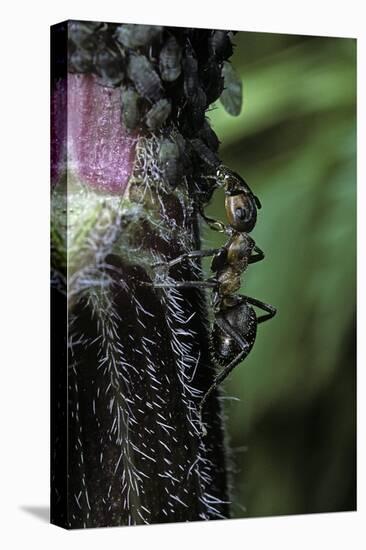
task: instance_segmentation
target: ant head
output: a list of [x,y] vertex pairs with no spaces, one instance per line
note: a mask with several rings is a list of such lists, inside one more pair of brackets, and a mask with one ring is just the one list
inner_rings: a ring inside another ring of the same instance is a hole
[[257,217],[257,209],[261,208],[260,201],[252,192],[249,186],[242,177],[237,174],[226,167],[220,166],[217,170],[217,177],[220,185],[224,187],[226,196],[225,205],[228,220],[231,226],[238,232],[248,232],[252,231],[256,223]]

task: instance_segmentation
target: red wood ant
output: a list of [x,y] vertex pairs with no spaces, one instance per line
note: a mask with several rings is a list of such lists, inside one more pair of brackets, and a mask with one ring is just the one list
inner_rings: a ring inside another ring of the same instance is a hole
[[[220,248],[188,252],[170,261],[155,263],[154,267],[163,265],[169,268],[187,259],[213,256],[211,270],[215,275],[203,281],[179,281],[172,283],[154,283],[153,286],[159,288],[212,288],[212,304],[215,317],[211,335],[212,348],[215,360],[222,368],[202,398],[199,408],[200,418],[204,406],[210,395],[229,374],[250,352],[255,342],[257,325],[273,317],[277,311],[274,307],[251,297],[236,294],[240,287],[242,275],[250,264],[258,262],[264,258],[263,252],[256,246],[254,240],[247,234],[254,228],[257,218],[257,208],[260,208],[260,203],[243,179],[226,167],[220,165],[216,171],[217,186],[223,186],[225,190],[225,208],[229,223],[226,227],[220,222],[205,218],[209,225],[224,231],[228,234],[229,238],[226,244]],[[255,313],[254,306],[262,309],[265,313],[259,316]]]

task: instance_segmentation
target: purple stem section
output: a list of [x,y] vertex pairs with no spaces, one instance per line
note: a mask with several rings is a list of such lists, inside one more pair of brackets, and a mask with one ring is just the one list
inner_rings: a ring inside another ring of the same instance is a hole
[[[52,123],[51,145],[52,149],[51,174],[53,184],[57,183],[66,168],[66,141],[67,143],[67,162],[68,166],[84,184],[89,185],[97,191],[123,195],[132,172],[135,153],[136,135],[132,135],[123,126],[121,122],[121,111],[120,90],[101,85],[93,75],[68,74],[67,84],[63,81],[59,81],[54,88],[51,105]],[[67,117],[64,116],[67,107]]]
[[66,171],[67,163],[67,83],[66,79],[60,79],[55,84],[51,94],[51,185],[54,186],[59,180],[62,175]]

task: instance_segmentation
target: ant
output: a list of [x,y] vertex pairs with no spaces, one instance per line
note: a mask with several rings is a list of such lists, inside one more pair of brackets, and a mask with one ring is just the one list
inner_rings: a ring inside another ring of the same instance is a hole
[[[265,259],[263,253],[248,234],[254,228],[257,218],[257,210],[261,205],[244,180],[237,174],[221,164],[216,171],[216,185],[225,187],[225,208],[229,224],[225,226],[220,222],[208,218],[208,223],[216,229],[227,232],[229,238],[226,244],[220,248],[188,252],[170,261],[155,263],[153,267],[162,266],[171,267],[187,259],[212,256],[211,271],[215,274],[205,281],[179,281],[172,283],[152,283],[155,288],[212,288],[212,305],[215,316],[211,336],[211,341],[215,360],[223,368],[216,376],[200,402],[199,409],[199,417],[202,418],[202,410],[212,392],[249,353],[254,345],[257,329],[257,325],[273,317],[277,311],[274,307],[251,297],[235,294],[240,289],[241,277],[249,265]],[[253,306],[262,309],[265,313],[258,317]]]

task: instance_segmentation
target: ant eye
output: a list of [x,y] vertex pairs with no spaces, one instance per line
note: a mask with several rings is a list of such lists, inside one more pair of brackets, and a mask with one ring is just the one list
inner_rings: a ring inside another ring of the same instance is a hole
[[237,207],[235,210],[235,214],[238,219],[243,220],[246,218],[246,214],[245,209],[241,208],[242,207]]

